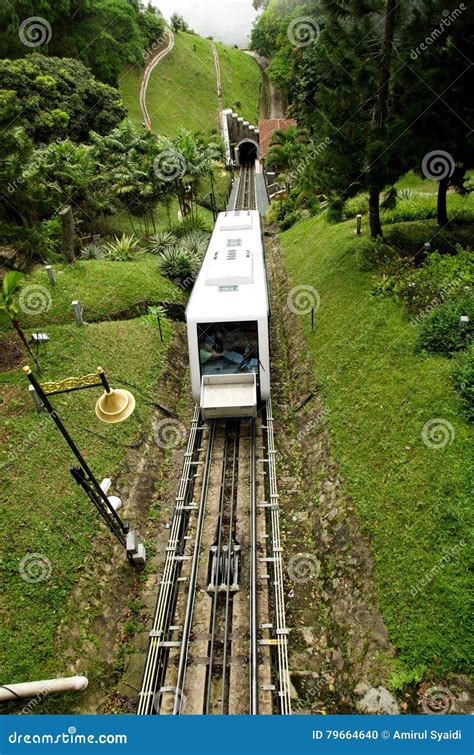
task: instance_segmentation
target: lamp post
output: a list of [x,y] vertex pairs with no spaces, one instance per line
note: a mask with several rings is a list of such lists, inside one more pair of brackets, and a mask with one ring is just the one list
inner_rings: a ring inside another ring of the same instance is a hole
[[136,533],[130,530],[128,523],[122,520],[103,486],[98,481],[50,401],[48,397],[92,388],[103,387],[104,394],[97,400],[95,410],[98,418],[109,425],[125,421],[135,410],[135,398],[130,392],[122,389],[115,390],[110,387],[103,369],[99,367],[96,372],[79,378],[68,378],[61,381],[40,383],[29,367],[25,366],[23,370],[36,394],[36,401],[42,404],[66,441],[79,463],[80,468],[71,468],[71,473],[76,482],[80,485],[98,510],[105,523],[126,550],[129,561],[134,564],[144,564],[146,559],[145,550]]

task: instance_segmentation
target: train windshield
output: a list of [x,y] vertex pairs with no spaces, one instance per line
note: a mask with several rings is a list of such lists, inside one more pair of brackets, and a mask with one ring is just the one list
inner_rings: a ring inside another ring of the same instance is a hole
[[201,375],[209,375],[247,373],[258,373],[258,328],[256,320],[247,322],[223,323],[211,323],[198,325],[198,340],[201,370]]

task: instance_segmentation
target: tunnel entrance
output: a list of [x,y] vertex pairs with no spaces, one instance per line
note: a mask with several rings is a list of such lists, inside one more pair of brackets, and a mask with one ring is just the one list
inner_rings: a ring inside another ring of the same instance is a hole
[[257,146],[254,142],[250,141],[243,141],[239,146],[238,150],[239,154],[239,165],[249,164],[253,164],[256,160],[258,156],[258,151]]

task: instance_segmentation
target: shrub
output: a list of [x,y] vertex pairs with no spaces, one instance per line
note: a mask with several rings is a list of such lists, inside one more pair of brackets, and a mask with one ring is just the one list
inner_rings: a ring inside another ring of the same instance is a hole
[[367,271],[377,267],[387,268],[390,264],[400,259],[396,249],[380,240],[362,239],[355,244],[355,250],[359,268],[363,271]]
[[127,261],[136,258],[137,254],[139,251],[139,241],[132,235],[123,234],[121,238],[115,237],[114,241],[109,241],[104,243],[104,249],[108,258],[114,261]]
[[187,278],[194,276],[196,272],[196,264],[192,257],[185,251],[177,247],[173,247],[166,250],[159,255],[158,266],[160,272],[164,275],[173,279],[177,279],[181,281]]
[[172,232],[168,231],[160,231],[152,236],[150,239],[148,249],[152,254],[159,254],[176,243],[176,236]]
[[456,388],[460,394],[461,398],[467,416],[472,422],[474,419],[474,344],[471,344],[470,348],[458,358],[453,375],[454,381]]
[[104,250],[101,244],[95,241],[85,244],[80,254],[80,258],[85,260],[89,260],[100,259],[104,256]]
[[[470,296],[459,300],[446,302],[437,307],[421,319],[416,344],[416,350],[434,353],[440,353],[448,356],[467,348],[472,341],[474,332],[474,297]],[[461,315],[467,315],[469,319],[467,326],[459,324]]]
[[201,261],[207,249],[209,242],[209,234],[198,231],[193,231],[181,239],[179,244],[179,248],[184,251],[192,257],[196,258],[196,260]]
[[458,255],[442,255],[436,252],[428,255],[425,263],[422,267],[406,272],[404,276],[394,287],[394,293],[401,297],[408,308],[413,313],[417,313],[429,307],[435,306],[458,295],[461,291],[467,294],[474,281],[474,260],[472,254],[458,248]]
[[293,210],[288,212],[280,222],[280,226],[283,231],[288,229],[303,218],[303,213],[298,210]]
[[343,212],[344,216],[347,218],[355,217],[358,214],[366,214],[368,211],[368,207],[369,197],[368,193],[361,193],[347,200],[344,205]]
[[198,214],[194,215],[188,215],[178,224],[173,229],[174,234],[179,238],[183,237],[193,231],[200,231],[204,233],[211,233],[212,228],[208,219],[201,215]]

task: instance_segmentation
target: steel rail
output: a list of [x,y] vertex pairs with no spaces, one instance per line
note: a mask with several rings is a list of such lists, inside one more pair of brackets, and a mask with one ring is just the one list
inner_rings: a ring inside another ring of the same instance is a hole
[[250,715],[258,715],[258,652],[257,595],[258,586],[257,579],[257,528],[256,505],[256,431],[255,420],[251,419],[250,467]]
[[288,630],[286,626],[282,550],[280,537],[279,506],[276,477],[276,472],[273,417],[271,398],[266,401],[265,421],[268,461],[268,489],[269,493],[272,552],[272,560],[274,572],[275,626],[278,662],[279,684],[278,693],[280,714],[285,715],[291,715],[290,683],[288,659],[288,644],[287,640]]
[[206,696],[204,708],[204,712],[207,716],[210,712],[212,691],[212,680],[216,639],[218,593],[219,587],[218,583],[219,569],[219,565],[222,553],[223,524],[224,520],[224,512],[226,496],[226,484],[227,458],[229,442],[228,423],[226,423],[222,463],[220,491],[219,502],[219,514],[217,530],[216,571],[216,580],[212,597],[212,606],[208,661]]
[[182,474],[176,499],[171,528],[166,551],[166,557],[161,580],[158,598],[150,634],[144,671],[139,696],[137,715],[149,715],[157,712],[156,690],[158,678],[164,662],[162,644],[168,634],[177,592],[177,577],[183,561],[178,560],[189,518],[189,505],[194,489],[193,463],[199,452],[201,433],[199,428],[200,418],[200,410],[196,404],[194,411],[185,454]]
[[231,579],[233,555],[232,546],[233,542],[236,501],[236,472],[238,468],[238,459],[239,437],[240,423],[235,430],[233,454],[230,499],[229,535],[228,540],[228,556],[226,578],[226,583],[227,589],[225,599],[224,628],[224,649],[223,656],[221,696],[221,714],[226,714],[226,709],[225,698],[227,674],[227,662],[230,627],[232,622],[231,599]]
[[208,491],[211,464],[215,433],[215,422],[211,420],[209,430],[208,443],[204,468],[201,493],[199,505],[198,519],[196,527],[195,541],[188,592],[185,616],[182,635],[176,687],[173,709],[173,716],[181,713],[181,704],[183,700],[187,661],[188,660],[190,635],[194,610],[198,567]]

